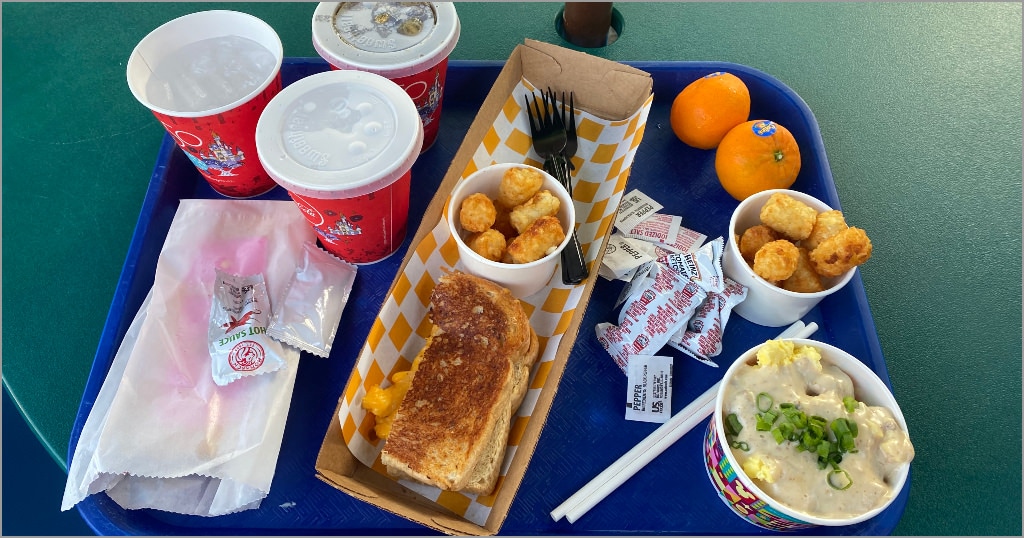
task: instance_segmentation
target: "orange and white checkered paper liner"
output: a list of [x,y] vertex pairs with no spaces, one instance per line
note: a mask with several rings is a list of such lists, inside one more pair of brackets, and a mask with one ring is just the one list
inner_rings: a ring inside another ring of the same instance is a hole
[[[354,456],[366,465],[387,474],[378,457],[384,443],[373,434],[374,417],[359,405],[367,389],[376,384],[389,385],[392,373],[409,369],[412,361],[424,345],[431,326],[427,313],[432,290],[445,271],[462,269],[456,245],[443,215],[431,232],[418,244],[393,291],[386,299],[361,352],[345,392],[339,413],[344,440]],[[626,185],[631,164],[642,137],[653,98],[652,94],[639,110],[625,120],[608,121],[577,109],[576,114],[579,148],[572,160],[575,165],[573,195],[576,206],[578,239],[592,274],[603,238],[613,224],[616,210]],[[522,302],[541,343],[541,354],[532,371],[527,394],[511,424],[510,436],[497,487],[491,495],[479,496],[445,491],[408,480],[400,480],[403,485],[459,514],[475,524],[484,525],[551,369],[560,342],[581,299],[583,286],[562,285],[560,268],[556,268],[548,287]],[[480,168],[499,163],[526,163],[541,168],[543,163],[533,149],[524,97],[534,86],[523,78],[507,99],[502,110],[476,150],[471,161],[460,177],[464,179]]]

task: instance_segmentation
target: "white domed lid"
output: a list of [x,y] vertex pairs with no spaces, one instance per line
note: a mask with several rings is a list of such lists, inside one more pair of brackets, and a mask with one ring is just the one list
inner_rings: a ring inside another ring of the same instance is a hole
[[356,71],[330,71],[303,78],[285,88],[270,101],[259,120],[256,131],[257,150],[261,163],[274,180],[290,191],[302,195],[325,199],[347,198],[368,194],[388,185],[406,173],[419,155],[423,141],[423,128],[414,103],[405,91],[387,78],[371,73]]
[[455,47],[460,33],[460,24],[453,2],[320,2],[312,19],[313,45],[320,55],[338,68],[368,71],[392,78],[409,76],[434,66],[446,58]]

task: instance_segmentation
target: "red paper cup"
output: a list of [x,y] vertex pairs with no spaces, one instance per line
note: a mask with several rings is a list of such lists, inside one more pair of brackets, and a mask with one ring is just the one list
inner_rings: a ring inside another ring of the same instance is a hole
[[283,47],[277,33],[262,20],[247,14],[233,11],[216,10],[195,13],[172,20],[152,31],[134,48],[127,65],[128,85],[136,99],[149,109],[190,159],[215,191],[227,197],[246,198],[262,194],[277,186],[256,157],[255,131],[260,115],[269,102],[281,89],[280,69],[283,59]]
[[414,101],[424,127],[424,151],[432,145],[438,133],[448,57],[456,45],[460,34],[460,24],[454,5],[450,2],[321,2],[315,11],[312,21],[313,48],[335,69],[367,71],[390,79],[404,89]]
[[281,91],[266,107],[256,128],[257,153],[264,167],[274,180],[285,188],[314,228],[326,250],[351,263],[364,264],[379,261],[391,255],[401,246],[407,231],[411,168],[423,146],[423,128],[412,100],[397,84],[379,75],[356,71],[328,71],[301,79]]

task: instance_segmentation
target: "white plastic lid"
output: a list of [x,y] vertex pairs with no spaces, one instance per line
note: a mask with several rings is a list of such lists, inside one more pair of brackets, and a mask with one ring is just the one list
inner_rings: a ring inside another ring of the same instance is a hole
[[447,57],[456,45],[460,32],[460,24],[453,2],[321,2],[316,9],[312,21],[313,46],[322,57],[338,68],[368,71],[392,78],[409,76],[435,66]]
[[[225,10],[211,10],[188,14],[166,22],[146,35],[134,48],[127,62],[127,78],[129,89],[137,100],[151,110],[166,115],[189,118],[209,116],[231,110],[263,92],[277,76],[283,61],[283,47],[280,38],[271,26],[264,21],[247,13]],[[200,111],[188,110],[171,110],[155,105],[147,94],[146,85],[153,73],[153,66],[159,65],[162,60],[184,46],[207,39],[228,36],[238,36],[253,40],[267,48],[273,55],[276,63],[272,75],[243,97],[228,104]]]
[[329,71],[305,77],[289,85],[270,101],[260,118],[256,130],[257,153],[265,169],[274,180],[291,192],[320,199],[352,198],[373,192],[389,185],[407,172],[418,157],[423,143],[423,127],[413,101],[397,84],[382,76],[360,71]]

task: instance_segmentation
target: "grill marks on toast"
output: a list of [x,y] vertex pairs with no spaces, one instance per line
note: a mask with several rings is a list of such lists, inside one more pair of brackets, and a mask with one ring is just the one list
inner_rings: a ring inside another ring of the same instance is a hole
[[537,339],[519,302],[505,289],[486,280],[456,272],[443,276],[431,297],[431,318],[434,326],[411,386],[400,406],[381,458],[391,474],[407,477],[445,489],[481,493],[491,492],[495,483],[507,440],[511,417],[523,399],[530,368],[538,355]]

